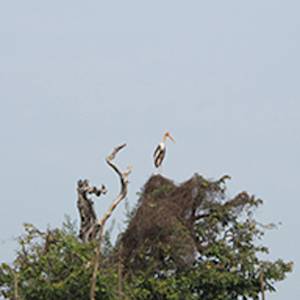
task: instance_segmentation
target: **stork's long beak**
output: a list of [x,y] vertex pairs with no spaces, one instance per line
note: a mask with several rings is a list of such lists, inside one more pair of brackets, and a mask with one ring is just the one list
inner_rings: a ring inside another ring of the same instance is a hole
[[169,134],[168,136],[170,140],[174,143],[176,143],[175,139]]

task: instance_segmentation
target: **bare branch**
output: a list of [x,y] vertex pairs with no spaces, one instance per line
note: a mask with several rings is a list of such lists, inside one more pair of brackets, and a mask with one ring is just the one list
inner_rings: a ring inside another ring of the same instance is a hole
[[260,286],[262,298],[262,300],[265,300],[265,282],[264,273],[262,270],[259,276]]
[[13,272],[14,284],[14,300],[18,300],[20,299],[19,296],[19,273],[18,275],[17,271],[14,270]]
[[98,221],[98,225],[99,231],[97,243],[95,251],[95,256],[93,264],[93,272],[91,281],[90,300],[96,300],[96,286],[97,274],[100,264],[101,248],[104,232],[104,227],[107,221],[110,217],[115,209],[120,203],[124,199],[126,198],[128,190],[128,182],[129,184],[128,178],[131,172],[132,167],[128,167],[123,173],[113,162],[113,161],[118,153],[127,145],[123,144],[113,149],[112,153],[106,158],[106,161],[111,168],[116,172],[119,177],[121,185],[120,191],[118,195],[101,219]]
[[116,147],[113,151],[106,159],[106,161],[113,170],[117,173],[120,179],[121,187],[120,193],[119,194],[113,202],[106,213],[104,215],[99,221],[99,225],[102,227],[104,226],[106,222],[109,218],[114,210],[123,199],[127,196],[128,188],[128,182],[129,184],[128,178],[132,170],[132,167],[128,167],[124,172],[121,172],[117,166],[113,163],[113,161],[117,153],[127,145],[123,143],[123,145]]

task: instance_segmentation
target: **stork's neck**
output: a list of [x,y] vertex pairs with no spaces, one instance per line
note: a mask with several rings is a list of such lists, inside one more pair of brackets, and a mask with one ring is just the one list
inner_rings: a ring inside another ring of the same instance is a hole
[[162,150],[163,149],[165,148],[165,143],[163,141],[159,144]]
[[167,135],[164,135],[162,141],[162,143],[166,143],[167,137]]

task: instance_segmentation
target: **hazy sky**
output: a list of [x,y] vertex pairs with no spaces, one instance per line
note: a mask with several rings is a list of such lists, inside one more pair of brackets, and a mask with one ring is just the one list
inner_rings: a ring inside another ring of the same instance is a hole
[[[186,180],[196,172],[210,178],[217,178],[225,174],[231,174],[230,195],[246,190],[265,200],[264,207],[257,212],[258,219],[264,222],[282,222],[281,228],[267,234],[265,242],[271,249],[270,258],[282,258],[296,262],[294,273],[278,286],[278,293],[270,296],[270,300],[298,300],[300,296],[299,273],[298,265],[300,261],[299,219],[300,88],[299,84],[300,62],[300,1],[257,0],[247,1],[88,1],[11,1],[0,3],[0,167],[1,202],[0,221],[0,261],[12,260],[16,245],[14,238],[22,232],[22,223],[29,222],[42,228],[59,226],[66,214],[78,220],[76,205],[76,181],[80,178],[88,178],[95,184],[105,183],[111,192],[96,203],[98,212],[102,214],[119,187],[117,178],[106,165],[104,159],[115,145],[125,142],[129,145],[117,159],[122,167],[132,163],[134,170],[131,179],[129,201],[133,206],[137,198],[136,193],[153,172],[152,153],[165,129],[169,129],[178,142],[168,145],[168,154],[164,167],[164,174],[179,182]],[[116,229],[122,228],[123,204],[115,213]]]

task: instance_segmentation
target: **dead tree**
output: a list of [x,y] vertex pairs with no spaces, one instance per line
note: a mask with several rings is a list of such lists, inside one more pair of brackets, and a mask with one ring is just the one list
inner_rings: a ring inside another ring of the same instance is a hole
[[106,212],[98,221],[92,200],[88,198],[88,194],[95,194],[97,197],[108,192],[103,184],[99,189],[95,187],[90,187],[88,180],[79,180],[77,190],[78,196],[78,200],[77,204],[81,219],[80,233],[79,235],[80,239],[84,242],[96,241],[95,255],[92,262],[93,270],[90,293],[90,300],[95,300],[96,283],[98,270],[100,265],[101,249],[104,233],[104,228],[107,221],[110,217],[115,209],[127,195],[128,189],[128,178],[131,171],[131,167],[128,167],[123,173],[113,162],[116,156],[127,144],[123,144],[113,149],[114,150],[106,159],[107,164],[116,172],[120,180],[121,188],[118,195]]
[[99,233],[100,226],[97,222],[97,217],[94,209],[93,202],[88,196],[93,194],[99,197],[102,194],[106,194],[107,191],[105,186],[103,185],[99,188],[90,186],[88,180],[79,180],[77,184],[77,192],[78,196],[77,205],[79,211],[80,217],[80,229],[79,236],[82,241],[86,243],[96,239]]

